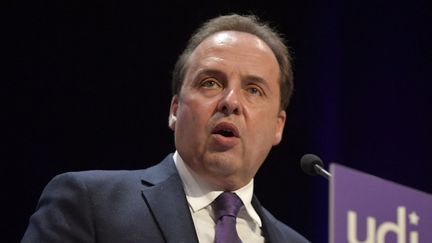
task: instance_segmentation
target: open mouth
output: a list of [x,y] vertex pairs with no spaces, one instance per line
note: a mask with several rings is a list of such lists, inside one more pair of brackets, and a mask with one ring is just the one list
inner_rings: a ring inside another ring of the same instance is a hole
[[223,130],[219,130],[214,133],[217,134],[221,135],[225,137],[234,137],[234,133],[232,131],[228,130],[227,130],[221,129]]
[[239,133],[237,128],[234,124],[226,122],[221,122],[214,128],[212,133],[220,135],[224,137],[239,137]]

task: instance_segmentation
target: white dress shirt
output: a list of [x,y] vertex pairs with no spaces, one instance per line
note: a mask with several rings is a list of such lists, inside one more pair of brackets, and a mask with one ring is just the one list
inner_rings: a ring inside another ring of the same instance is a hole
[[[215,189],[196,173],[187,165],[176,151],[173,157],[177,169],[181,178],[197,234],[200,243],[214,243],[216,222],[211,204],[223,191]],[[247,185],[233,192],[240,197],[244,205],[240,210],[237,219],[236,229],[242,242],[258,243],[262,243],[265,241],[261,231],[262,222],[252,205],[251,202],[253,194],[253,178]]]

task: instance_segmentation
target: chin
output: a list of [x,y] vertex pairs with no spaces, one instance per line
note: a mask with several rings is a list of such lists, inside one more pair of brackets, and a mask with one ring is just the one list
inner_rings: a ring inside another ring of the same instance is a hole
[[228,176],[236,173],[241,167],[240,160],[237,158],[228,154],[222,153],[216,153],[218,154],[213,154],[207,158],[205,163],[208,168],[212,173],[216,173],[220,175]]

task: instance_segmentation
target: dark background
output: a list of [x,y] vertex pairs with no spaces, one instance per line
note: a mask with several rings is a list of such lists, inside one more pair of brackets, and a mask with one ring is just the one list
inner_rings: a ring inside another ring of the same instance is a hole
[[1,95],[4,100],[0,118],[2,123],[1,140],[2,217],[5,242],[17,242],[23,234],[43,188],[54,175],[62,172],[93,169],[139,169],[155,164],[174,150],[172,132],[166,127],[170,101],[170,74],[175,61],[193,30],[206,19],[231,12],[254,13],[271,22],[284,34],[294,54],[296,90],[290,107],[283,142],[274,149],[256,177],[256,192],[262,203],[280,219],[314,242],[327,242],[328,183],[323,178],[306,176],[299,168],[299,159],[305,153],[317,153],[327,163],[336,162],[431,193],[432,189],[430,149],[432,133],[431,95],[432,43],[432,9],[429,1],[416,0],[316,1],[264,1],[260,3],[227,1],[197,2],[173,1],[100,1],[53,0],[49,1],[17,1],[3,4],[1,12],[2,54]]

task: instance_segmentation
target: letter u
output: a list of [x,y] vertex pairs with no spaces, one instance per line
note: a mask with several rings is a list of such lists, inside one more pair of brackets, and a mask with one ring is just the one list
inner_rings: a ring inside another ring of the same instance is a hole
[[371,217],[367,217],[367,235],[363,241],[358,240],[357,233],[357,216],[356,212],[349,210],[347,215],[348,223],[347,229],[348,231],[347,238],[348,236],[348,242],[351,243],[374,243],[375,236],[376,222],[375,218]]

